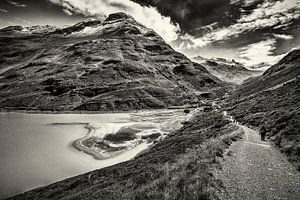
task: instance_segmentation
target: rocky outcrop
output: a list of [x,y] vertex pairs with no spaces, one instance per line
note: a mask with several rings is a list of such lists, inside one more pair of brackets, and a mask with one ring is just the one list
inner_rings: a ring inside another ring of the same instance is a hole
[[99,20],[89,19],[84,21],[83,21],[76,24],[70,27],[65,28],[61,29],[56,29],[56,30],[51,33],[53,34],[72,34],[74,32],[80,31],[87,27],[97,27],[97,25],[101,24],[101,21]]
[[111,14],[103,23],[97,20],[88,20],[63,29],[44,29],[33,34],[29,29],[14,28],[4,29],[0,30],[0,42],[1,46],[0,55],[0,107],[4,109],[13,109],[63,111],[77,110],[100,111],[152,108],[163,108],[172,105],[181,105],[198,101],[202,93],[210,93],[209,98],[213,98],[225,93],[226,85],[216,77],[212,75],[200,64],[194,63],[182,54],[175,51],[158,35],[154,31],[143,26],[135,21],[132,17],[122,13]]

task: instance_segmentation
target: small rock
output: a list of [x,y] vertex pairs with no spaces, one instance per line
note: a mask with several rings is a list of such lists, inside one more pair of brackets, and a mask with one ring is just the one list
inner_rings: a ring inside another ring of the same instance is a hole
[[228,156],[232,156],[233,155],[233,151],[229,150],[226,155]]
[[190,111],[189,109],[185,109],[184,112],[185,113],[187,114],[191,112]]
[[191,121],[184,121],[180,123],[183,125],[187,125],[191,124]]

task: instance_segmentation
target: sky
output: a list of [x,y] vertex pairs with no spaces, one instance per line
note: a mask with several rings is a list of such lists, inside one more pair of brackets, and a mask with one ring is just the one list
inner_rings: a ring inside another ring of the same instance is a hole
[[179,51],[192,58],[198,55],[209,58],[212,57],[220,57],[230,59],[234,59],[248,66],[266,65],[271,65],[277,62],[292,49],[300,48],[300,0],[184,0],[74,0],[0,0],[0,27],[12,25],[32,26],[33,25],[52,25],[61,26],[70,25],[88,18],[98,18],[103,19],[112,13],[121,11],[133,16],[137,21],[146,26],[153,29],[165,39],[175,50]]

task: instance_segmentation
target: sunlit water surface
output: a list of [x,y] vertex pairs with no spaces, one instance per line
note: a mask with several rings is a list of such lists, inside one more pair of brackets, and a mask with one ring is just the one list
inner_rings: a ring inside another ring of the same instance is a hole
[[96,160],[91,156],[83,152],[79,151],[72,145],[75,140],[86,135],[87,131],[86,124],[90,124],[97,127],[96,133],[100,135],[106,132],[111,133],[118,127],[135,124],[142,125],[143,123],[148,124],[155,124],[158,130],[165,133],[180,128],[180,122],[191,116],[183,113],[183,111],[175,110],[162,110],[158,111],[145,111],[134,113],[93,114],[36,114],[14,113],[0,113],[0,133],[1,137],[0,144],[0,154],[1,158],[0,173],[1,186],[0,187],[0,199],[8,197],[40,186],[47,185],[54,182],[90,171],[126,161],[133,158],[139,153],[149,147],[149,144],[143,143],[115,157],[104,160]]

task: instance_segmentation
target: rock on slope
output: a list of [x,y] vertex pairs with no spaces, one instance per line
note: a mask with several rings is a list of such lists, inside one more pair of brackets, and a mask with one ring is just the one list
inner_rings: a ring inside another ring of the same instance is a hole
[[249,78],[258,76],[262,74],[263,73],[262,71],[254,70],[250,70],[244,67],[242,64],[235,61],[231,61],[221,58],[217,58],[207,59],[200,56],[196,56],[198,57],[193,58],[194,61],[204,66],[209,72],[223,81],[232,84],[240,84],[244,81]]
[[282,152],[286,154],[291,162],[293,162],[300,171],[300,98],[300,49],[291,52],[281,60],[281,61],[270,68],[261,76],[252,79],[243,84],[229,99],[227,103],[230,108],[230,112],[237,120],[259,128],[265,126],[267,130],[267,137],[276,144]]
[[209,93],[212,98],[224,92],[225,84],[206,70],[202,65],[191,62],[188,58],[172,49],[159,35],[136,22],[133,18],[123,13],[116,13],[110,15],[105,21],[101,22],[97,20],[88,20],[67,28],[53,30],[53,27],[41,27],[36,31],[29,31],[37,28],[10,27],[0,30],[0,108],[11,109],[42,110],[56,110],[60,111],[73,110],[103,111],[108,110],[123,110],[149,108],[161,108],[173,105],[182,105],[188,103],[196,102],[202,93]]

